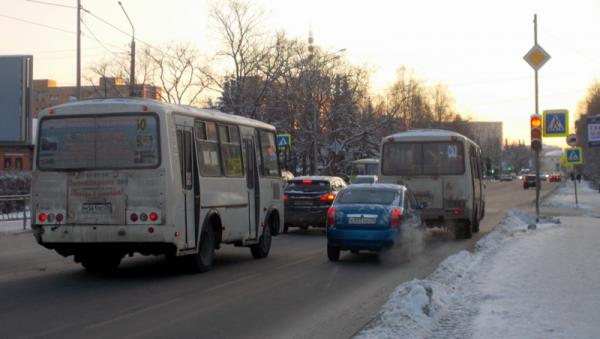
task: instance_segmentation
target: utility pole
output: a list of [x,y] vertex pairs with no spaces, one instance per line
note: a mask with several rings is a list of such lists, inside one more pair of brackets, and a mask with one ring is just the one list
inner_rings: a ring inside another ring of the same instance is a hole
[[318,158],[318,144],[317,140],[319,133],[319,108],[314,98],[314,89],[313,91],[314,83],[314,77],[316,73],[314,62],[315,55],[314,54],[313,36],[312,29],[309,33],[308,43],[309,59],[310,64],[309,67],[310,72],[311,92],[311,104],[313,112],[313,160],[311,163],[311,175],[316,175],[318,170],[317,160]]
[[[540,155],[541,147],[535,150],[536,178],[536,222],[539,222],[540,210],[539,206],[540,188]],[[539,116],[538,83],[538,70],[536,67],[535,72],[535,114]],[[537,37],[537,14],[534,14],[534,46],[538,46]]]
[[131,54],[130,69],[130,94],[129,92],[130,97],[134,97],[135,95],[135,29],[130,19],[121,2],[122,1],[118,1],[119,6],[121,7],[129,22],[132,28]]
[[76,96],[77,100],[81,99],[81,29],[80,25],[81,21],[81,4],[79,0],[77,2],[77,46],[76,69],[77,67],[76,74]]

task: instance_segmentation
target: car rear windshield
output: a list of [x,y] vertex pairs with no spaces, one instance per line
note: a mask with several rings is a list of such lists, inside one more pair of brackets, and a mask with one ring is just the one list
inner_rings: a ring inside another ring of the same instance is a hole
[[460,142],[452,141],[441,141],[439,142],[396,142],[384,144],[382,160],[382,175],[459,175],[465,172],[464,148]]
[[156,168],[160,163],[158,124],[156,116],[147,114],[133,114],[131,115],[117,115],[74,117],[52,117],[43,119],[40,126],[37,163],[39,169],[46,170],[118,169],[129,168]]
[[291,192],[316,193],[324,193],[330,191],[330,186],[328,181],[299,180],[292,180],[287,184],[285,191],[287,192]]
[[352,183],[356,184],[361,183],[373,183],[375,182],[375,178],[373,177],[356,177],[353,181],[352,179]]
[[[336,202],[338,204],[374,204],[389,205],[393,203],[396,199],[400,199],[400,195],[397,191],[377,189],[353,189],[347,188],[339,193]],[[400,205],[401,201],[398,201],[398,205]]]

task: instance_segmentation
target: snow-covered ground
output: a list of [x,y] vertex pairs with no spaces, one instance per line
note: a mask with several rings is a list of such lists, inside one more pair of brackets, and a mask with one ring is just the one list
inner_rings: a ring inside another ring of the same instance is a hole
[[[600,338],[600,218],[593,215],[600,212],[600,194],[585,183],[578,187],[580,216],[542,218],[534,230],[527,227],[535,221],[533,216],[517,210],[510,211],[505,219],[489,234],[479,241],[472,252],[462,251],[446,259],[433,274],[423,280],[415,280],[402,284],[394,291],[374,322],[356,336],[360,338]],[[573,209],[575,205],[572,183],[565,183],[545,203],[541,213],[555,206]]]
[[[28,219],[25,224],[25,229],[24,227],[22,217],[23,219],[23,212],[18,212],[20,213],[16,213],[4,214],[0,215],[0,235],[5,234],[20,233],[32,230],[31,229],[30,224],[30,220]],[[29,212],[27,212],[28,218],[29,216]]]

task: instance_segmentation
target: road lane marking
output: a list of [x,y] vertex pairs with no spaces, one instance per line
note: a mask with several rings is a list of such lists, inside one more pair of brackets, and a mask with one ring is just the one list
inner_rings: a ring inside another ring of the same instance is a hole
[[143,313],[159,308],[181,301],[180,297],[161,303],[146,307],[133,312],[127,313],[117,317],[86,327],[86,329],[96,329],[103,326],[107,325],[126,319],[133,317],[139,314]]
[[276,269],[282,269],[297,265],[311,260],[322,254],[319,254],[321,253],[317,254],[304,258],[276,267]]
[[237,279],[208,288],[201,291],[201,293],[206,292],[214,291],[214,290],[222,288],[236,283],[260,276],[260,274],[256,273],[254,273]]

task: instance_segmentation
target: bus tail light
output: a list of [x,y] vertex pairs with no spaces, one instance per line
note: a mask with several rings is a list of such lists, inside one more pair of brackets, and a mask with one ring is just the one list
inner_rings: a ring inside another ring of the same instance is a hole
[[56,221],[60,223],[61,222],[64,220],[64,217],[62,213],[58,213],[56,216]]
[[447,210],[446,212],[451,215],[462,215],[464,214],[464,210],[462,209],[450,209],[452,210]]
[[146,209],[139,208],[139,209],[130,210],[127,212],[128,220],[127,218],[129,224],[161,224],[161,211],[152,211],[150,208]]
[[46,222],[47,220],[47,215],[44,213],[40,213],[38,217],[38,220],[41,222]]
[[149,217],[151,221],[157,221],[158,219],[158,214],[154,212],[153,212],[149,214]]
[[132,213],[130,216],[130,220],[133,222],[137,222],[138,220],[138,215],[136,213]]
[[391,213],[390,218],[390,228],[399,228],[402,222],[402,212],[398,209],[394,208]]
[[328,209],[327,215],[326,224],[328,228],[331,227],[335,227],[336,220],[335,219],[335,209],[332,207]]

